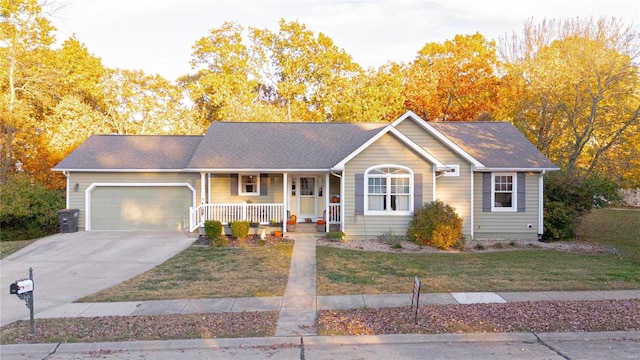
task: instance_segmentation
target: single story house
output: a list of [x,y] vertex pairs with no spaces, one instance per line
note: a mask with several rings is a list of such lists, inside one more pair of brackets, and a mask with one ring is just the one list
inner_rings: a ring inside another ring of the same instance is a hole
[[463,231],[466,238],[539,239],[543,231],[543,180],[545,172],[559,169],[508,122],[426,122],[411,111],[391,123],[288,123],[214,122],[203,136],[93,135],[53,168],[67,176],[67,207],[80,209],[79,228],[86,230],[167,230],[198,231],[207,219],[229,222],[242,219],[263,224],[284,222],[282,230],[287,231],[286,221],[294,213],[299,221],[325,219],[329,228],[341,228],[347,239],[375,237],[389,231],[399,235],[405,233],[416,209],[431,201],[440,200],[454,207],[464,222]]

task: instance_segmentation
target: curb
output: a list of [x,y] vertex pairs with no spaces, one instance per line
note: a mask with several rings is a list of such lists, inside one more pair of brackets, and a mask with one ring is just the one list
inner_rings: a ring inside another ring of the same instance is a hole
[[300,345],[302,338],[306,346],[341,345],[392,344],[427,343],[465,343],[510,342],[535,343],[540,340],[547,341],[579,341],[600,340],[623,341],[627,340],[640,341],[640,331],[617,331],[615,332],[574,333],[479,333],[457,334],[422,334],[388,335],[344,336],[322,336],[246,338],[199,339],[187,340],[143,341],[90,343],[30,344],[2,345],[0,352],[3,356],[16,355],[24,356],[29,354],[74,353],[86,353],[100,351],[129,351],[134,352],[147,351],[191,349],[270,347],[283,345],[294,346]]

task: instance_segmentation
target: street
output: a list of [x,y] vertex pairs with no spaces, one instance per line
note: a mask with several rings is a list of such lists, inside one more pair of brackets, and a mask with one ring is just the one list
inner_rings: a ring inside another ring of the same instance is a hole
[[63,344],[14,345],[2,347],[1,359],[39,359],[56,360],[79,359],[157,359],[161,360],[200,359],[290,359],[310,360],[331,359],[340,360],[359,359],[562,359],[640,359],[640,334],[636,332],[602,332],[604,333],[486,334],[397,335],[346,337],[304,337],[302,345],[298,337],[273,338],[225,339],[159,341],[139,342]]

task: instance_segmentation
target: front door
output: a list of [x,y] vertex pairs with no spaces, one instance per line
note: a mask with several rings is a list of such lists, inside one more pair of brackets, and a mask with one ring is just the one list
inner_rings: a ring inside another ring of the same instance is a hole
[[315,220],[317,217],[317,200],[318,196],[317,189],[317,182],[315,177],[300,177],[299,179],[298,202],[299,200],[298,206],[299,212],[298,217],[299,221],[303,221],[306,218],[311,218]]

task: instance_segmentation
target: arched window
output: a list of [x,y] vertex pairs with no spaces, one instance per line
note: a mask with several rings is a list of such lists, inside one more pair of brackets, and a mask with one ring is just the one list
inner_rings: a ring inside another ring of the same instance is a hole
[[365,214],[372,215],[405,215],[412,214],[413,210],[413,172],[408,168],[396,165],[380,165],[367,169],[364,178],[365,197],[364,195]]

